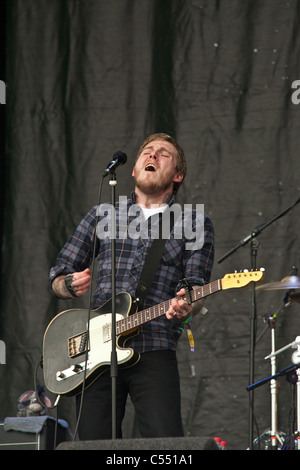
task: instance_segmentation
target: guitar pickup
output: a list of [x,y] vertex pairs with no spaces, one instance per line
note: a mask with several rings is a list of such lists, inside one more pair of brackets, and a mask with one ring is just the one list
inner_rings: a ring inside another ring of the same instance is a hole
[[107,342],[111,340],[111,324],[107,323],[103,325],[102,332],[103,338],[103,342]]

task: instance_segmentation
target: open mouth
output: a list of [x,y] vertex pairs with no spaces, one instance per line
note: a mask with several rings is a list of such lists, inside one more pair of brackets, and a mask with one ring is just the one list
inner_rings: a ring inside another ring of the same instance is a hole
[[148,163],[147,165],[146,163],[145,170],[146,171],[155,172],[156,170],[156,166],[152,163]]

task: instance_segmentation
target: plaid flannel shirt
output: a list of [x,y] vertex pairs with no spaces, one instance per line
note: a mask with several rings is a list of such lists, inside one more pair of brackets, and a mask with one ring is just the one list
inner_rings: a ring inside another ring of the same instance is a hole
[[[202,285],[209,282],[214,258],[214,234],[213,225],[209,217],[204,214],[202,230],[204,230],[202,247],[194,250],[186,250],[186,240],[184,236],[177,238],[171,235],[166,241],[165,247],[152,284],[147,293],[146,299],[140,309],[152,306],[174,297],[179,289],[183,286],[182,279],[187,278],[191,285]],[[131,199],[126,200],[126,211],[120,209],[120,205],[117,201],[115,214],[116,226],[116,292],[128,292],[134,298],[139,279],[141,274],[147,251],[153,240],[150,227],[148,238],[137,237],[129,237],[127,229],[136,216],[130,215],[130,209],[135,203],[135,196],[133,192]],[[93,255],[94,238],[97,231],[97,225],[111,219],[105,219],[106,215],[99,215],[99,208],[95,205],[84,217],[75,231],[59,253],[55,267],[51,268],[49,277],[50,291],[52,282],[56,276],[81,271],[90,266]],[[126,347],[132,347],[135,351],[140,353],[153,350],[170,349],[175,350],[177,343],[182,331],[179,325],[169,320],[164,315],[139,327],[139,333],[126,342]],[[111,298],[111,241],[109,236],[103,239],[96,236],[97,275],[92,308],[98,308]],[[170,209],[175,202],[173,197],[169,204]],[[151,216],[148,221],[148,226],[151,227]],[[193,221],[197,216],[193,210]]]

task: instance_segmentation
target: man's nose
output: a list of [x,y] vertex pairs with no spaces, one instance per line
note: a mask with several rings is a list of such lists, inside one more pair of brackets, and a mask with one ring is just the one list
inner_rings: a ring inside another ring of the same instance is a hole
[[150,156],[150,158],[157,159],[157,155],[155,150],[152,150]]

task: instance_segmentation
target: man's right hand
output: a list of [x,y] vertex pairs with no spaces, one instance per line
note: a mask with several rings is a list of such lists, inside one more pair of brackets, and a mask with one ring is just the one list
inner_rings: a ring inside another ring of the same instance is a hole
[[79,297],[85,294],[88,290],[90,286],[91,282],[91,271],[88,269],[83,270],[85,271],[80,272],[76,272],[72,274],[72,279],[71,286],[72,290],[75,294],[76,297]]
[[[70,298],[79,297],[85,294],[88,290],[90,286],[91,282],[91,272],[88,268],[83,271],[79,272],[75,272],[66,276],[67,275],[62,275],[55,278],[52,284],[52,288],[55,295],[60,298]],[[66,278],[68,278],[67,282],[68,288],[66,284]]]

